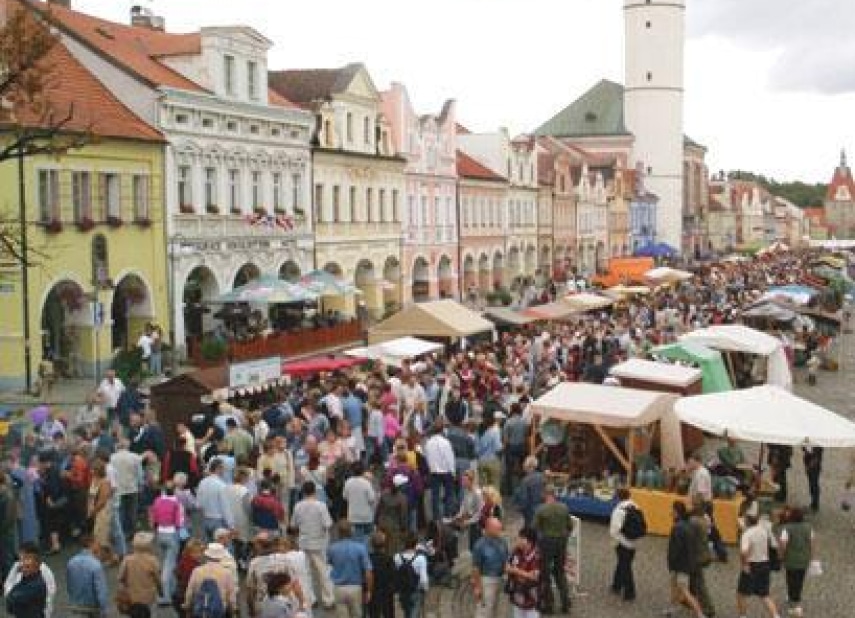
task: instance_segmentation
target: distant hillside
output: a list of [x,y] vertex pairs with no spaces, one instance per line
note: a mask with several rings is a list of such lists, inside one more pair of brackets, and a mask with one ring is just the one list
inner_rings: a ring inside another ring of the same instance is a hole
[[755,181],[768,190],[772,194],[788,200],[802,208],[817,206],[822,206],[827,190],[827,184],[820,183],[810,184],[799,181],[790,181],[782,182],[749,172],[738,170],[727,173],[729,179]]

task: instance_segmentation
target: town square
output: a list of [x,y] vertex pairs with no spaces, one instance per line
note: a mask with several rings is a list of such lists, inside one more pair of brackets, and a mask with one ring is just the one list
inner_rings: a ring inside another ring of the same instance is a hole
[[[847,617],[855,611],[851,558],[855,544],[855,413],[850,400],[855,357],[855,184],[847,152],[854,140],[844,118],[853,85],[826,70],[833,59],[843,74],[855,55],[815,35],[827,23],[795,2],[704,0],[434,0],[307,3],[68,0],[0,0],[0,615],[13,617],[354,618],[602,616]],[[840,16],[830,31],[855,25],[855,6],[821,0]]]

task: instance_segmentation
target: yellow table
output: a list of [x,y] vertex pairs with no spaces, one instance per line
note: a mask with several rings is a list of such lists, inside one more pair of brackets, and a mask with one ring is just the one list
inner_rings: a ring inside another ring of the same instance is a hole
[[[636,488],[631,488],[632,499],[643,512],[647,523],[648,534],[663,536],[669,536],[673,524],[672,507],[674,501],[679,500],[690,506],[688,497],[661,491]],[[732,499],[713,499],[713,505],[715,521],[724,543],[736,544],[739,537],[738,514],[743,498],[740,496]]]

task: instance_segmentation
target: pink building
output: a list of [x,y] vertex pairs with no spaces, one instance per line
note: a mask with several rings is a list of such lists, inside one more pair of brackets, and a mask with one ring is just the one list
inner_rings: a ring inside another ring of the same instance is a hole
[[441,298],[459,298],[459,269],[457,209],[456,204],[456,137],[455,104],[452,100],[447,101],[438,115],[417,115],[403,84],[393,83],[388,91],[381,93],[383,114],[390,121],[394,152],[406,159],[405,176],[406,189],[402,215],[402,241],[401,260],[404,288],[402,296],[405,303]]

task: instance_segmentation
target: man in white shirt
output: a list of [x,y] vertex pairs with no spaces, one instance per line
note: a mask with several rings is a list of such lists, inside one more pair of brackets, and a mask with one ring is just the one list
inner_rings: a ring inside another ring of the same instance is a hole
[[628,508],[638,508],[632,500],[629,488],[620,488],[617,493],[619,501],[611,515],[609,531],[616,552],[617,562],[610,590],[617,595],[621,595],[625,601],[633,601],[636,596],[636,592],[632,566],[636,551],[635,541],[629,539],[622,533]]
[[[456,466],[455,457],[451,443],[443,432],[443,423],[438,419],[431,429],[430,436],[424,445],[424,455],[430,471],[430,485],[432,508],[432,517],[434,522],[440,522],[443,517],[451,517],[454,513],[455,478]],[[440,505],[440,491],[443,495],[442,508]]]
[[142,359],[147,367],[151,356],[152,348],[154,341],[153,337],[151,335],[151,330],[147,327],[145,331],[140,336],[137,342],[137,347],[142,351]]
[[777,607],[770,595],[770,581],[769,550],[770,546],[777,549],[778,544],[769,527],[752,515],[747,515],[748,527],[742,535],[740,542],[741,563],[742,567],[738,580],[737,595],[737,607],[740,618],[747,616],[747,601],[749,597],[756,596],[760,598],[765,606],[770,617],[779,618]]
[[107,412],[108,418],[111,422],[117,418],[117,410],[119,399],[124,391],[125,387],[121,380],[116,377],[115,371],[111,369],[107,371],[105,377],[96,390],[99,400],[104,406]]

